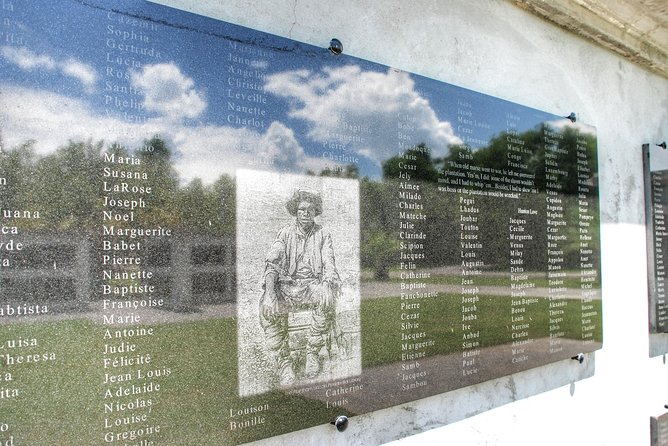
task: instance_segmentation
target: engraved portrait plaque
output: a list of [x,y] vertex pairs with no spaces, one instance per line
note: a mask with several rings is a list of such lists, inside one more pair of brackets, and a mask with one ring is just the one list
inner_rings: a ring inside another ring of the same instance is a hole
[[602,346],[598,177],[596,130],[591,126],[376,63],[143,1],[60,1],[37,6],[28,1],[6,0],[1,9],[0,80],[0,444],[231,445],[245,443],[424,398],[598,350]]

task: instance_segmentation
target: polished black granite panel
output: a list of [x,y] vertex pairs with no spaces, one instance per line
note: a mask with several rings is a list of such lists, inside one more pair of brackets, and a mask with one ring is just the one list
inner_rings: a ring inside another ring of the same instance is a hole
[[[666,193],[666,189],[668,178],[668,155],[662,146],[651,144],[646,144],[642,146],[644,166],[646,223],[648,262],[648,276],[650,333],[664,333],[668,331],[668,315],[666,303],[665,281],[666,277],[665,265],[667,252],[665,240],[666,232],[665,214],[668,204]],[[654,351],[651,355],[663,354],[659,351]],[[665,348],[658,348],[664,352]]]
[[[0,442],[21,444],[200,445],[239,444],[426,397],[576,356],[601,348],[600,236],[596,132],[594,127],[465,89],[335,52],[145,2],[62,1],[39,5],[17,0],[3,2],[0,55],[0,198],[2,207],[0,341]],[[518,88],[541,89],[518,81]]]

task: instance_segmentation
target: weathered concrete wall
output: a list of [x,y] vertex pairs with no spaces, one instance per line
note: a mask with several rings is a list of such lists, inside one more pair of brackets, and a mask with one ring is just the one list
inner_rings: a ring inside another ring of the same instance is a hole
[[[668,81],[580,38],[569,34],[506,1],[368,0],[312,1],[294,0],[163,0],[159,2],[319,46],[327,46],[333,36],[343,41],[345,53],[395,67],[564,116],[574,111],[580,120],[598,128],[602,223],[604,320],[604,348],[595,355],[595,376],[571,385],[573,366],[566,362],[531,371],[512,379],[506,378],[448,394],[354,418],[348,431],[341,435],[327,425],[282,437],[279,444],[378,444],[404,437],[397,445],[451,444],[528,445],[614,445],[649,444],[649,416],[660,414],[668,400],[668,366],[659,358],[648,358],[646,260],[641,143],[668,140]],[[436,427],[498,405],[502,406],[444,427]],[[513,400],[554,386],[558,388],[508,404]],[[588,368],[594,365],[593,356],[587,358]],[[261,444],[278,444],[277,438]]]

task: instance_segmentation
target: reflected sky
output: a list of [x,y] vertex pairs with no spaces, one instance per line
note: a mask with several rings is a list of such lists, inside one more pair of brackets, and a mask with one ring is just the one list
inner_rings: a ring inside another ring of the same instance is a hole
[[650,144],[649,153],[650,166],[650,170],[653,172],[668,170],[668,151],[664,149],[656,144]]
[[49,153],[71,140],[102,140],[137,147],[157,133],[174,149],[175,166],[184,182],[199,177],[209,184],[223,174],[233,174],[237,168],[260,168],[290,172],[318,171],[352,163],[358,164],[361,176],[379,177],[382,162],[415,144],[425,143],[436,157],[447,155],[450,145],[465,142],[475,149],[484,146],[491,137],[507,129],[508,113],[518,118],[516,130],[521,132],[558,117],[440,82],[344,55],[336,56],[326,50],[154,4],[136,1],[65,1],[42,3],[15,0],[2,12],[3,36],[0,52],[0,121],[4,145],[10,148],[32,139],[39,154]]

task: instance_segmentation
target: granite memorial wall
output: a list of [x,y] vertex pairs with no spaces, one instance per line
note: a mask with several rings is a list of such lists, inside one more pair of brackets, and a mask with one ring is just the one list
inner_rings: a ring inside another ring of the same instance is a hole
[[[594,351],[601,347],[600,236],[596,132],[590,125],[342,54],[335,41],[331,49],[312,46],[154,4],[132,1],[62,1],[36,6],[28,1],[2,0],[0,56],[0,295],[0,444],[102,444],[119,445],[240,444],[427,397]],[[517,88],[541,88],[518,81]]]

